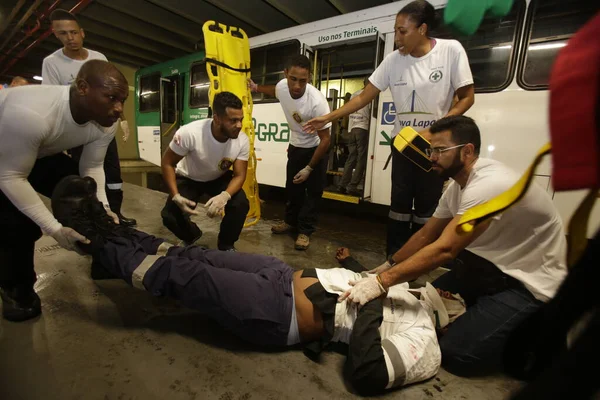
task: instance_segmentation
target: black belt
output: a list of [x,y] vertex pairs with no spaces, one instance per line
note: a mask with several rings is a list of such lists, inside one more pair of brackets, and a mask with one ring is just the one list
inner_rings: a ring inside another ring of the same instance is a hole
[[247,72],[251,72],[251,68],[237,68],[230,66],[229,65],[215,59],[210,58],[206,58],[205,61],[209,63],[214,64],[218,66],[238,72],[242,72],[246,73]]

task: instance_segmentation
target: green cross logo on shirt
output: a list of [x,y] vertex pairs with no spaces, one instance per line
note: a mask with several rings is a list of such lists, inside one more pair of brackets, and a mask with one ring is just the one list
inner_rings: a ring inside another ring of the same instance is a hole
[[435,70],[437,71],[434,71],[430,74],[429,79],[432,83],[437,83],[443,77],[443,73],[439,70]]

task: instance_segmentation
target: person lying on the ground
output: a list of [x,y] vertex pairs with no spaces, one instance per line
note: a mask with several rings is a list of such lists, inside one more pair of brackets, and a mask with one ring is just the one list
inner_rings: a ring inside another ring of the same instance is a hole
[[343,268],[295,270],[281,260],[268,256],[206,249],[198,246],[175,247],[161,239],[129,227],[115,224],[96,197],[96,184],[93,178],[72,176],[62,179],[52,195],[52,209],[56,218],[65,226],[75,229],[90,240],[89,244],[77,244],[106,270],[135,287],[149,292],[154,296],[163,296],[178,299],[182,305],[208,316],[242,339],[259,346],[276,347],[304,344],[307,355],[317,356],[329,343],[339,342],[347,344],[346,376],[360,394],[369,394],[427,379],[435,375],[440,367],[441,355],[434,325],[434,314],[445,314],[443,303],[431,286],[410,292],[407,285],[398,285],[382,296],[360,307],[349,301],[338,302],[338,296],[350,288],[348,280],[357,280],[366,275],[363,269],[355,271]]

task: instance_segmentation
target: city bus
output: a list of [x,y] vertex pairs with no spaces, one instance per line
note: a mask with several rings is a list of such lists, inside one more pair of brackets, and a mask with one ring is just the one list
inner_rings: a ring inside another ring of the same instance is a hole
[[[458,39],[467,53],[474,78],[476,93],[474,106],[466,113],[479,124],[482,135],[481,156],[500,160],[519,172],[524,171],[540,147],[549,140],[548,125],[548,80],[554,58],[567,41],[600,7],[586,0],[515,0],[511,12],[501,19],[486,17],[474,35],[463,37],[455,34],[443,26],[431,33],[433,37]],[[342,106],[352,93],[362,88],[363,79],[370,75],[386,55],[394,50],[394,23],[397,12],[410,1],[404,0],[301,25],[250,38],[252,79],[259,84],[276,84],[282,77],[286,59],[293,54],[305,54],[312,62],[312,84],[326,96],[332,109]],[[209,82],[203,52],[198,52],[178,59],[137,70],[135,104],[139,157],[159,166],[161,155],[179,126],[208,116],[208,94]],[[347,120],[336,121],[332,127],[332,146],[329,154],[328,185],[323,197],[352,203],[367,202],[389,206],[391,191],[391,167],[386,168],[394,126],[396,113],[427,113],[415,92],[396,110],[389,90],[381,93],[371,106],[370,136],[366,174],[360,188],[362,196],[352,196],[336,193],[335,187],[342,173],[347,153],[345,138]],[[257,179],[260,184],[278,187],[285,187],[285,169],[290,131],[278,101],[263,94],[253,94],[253,121],[256,135]],[[565,223],[583,196],[582,192],[555,193],[550,183],[551,165],[549,158],[537,169],[536,182],[550,193]],[[600,224],[600,210],[596,209],[591,218],[589,236]],[[430,0],[441,19],[446,0]]]

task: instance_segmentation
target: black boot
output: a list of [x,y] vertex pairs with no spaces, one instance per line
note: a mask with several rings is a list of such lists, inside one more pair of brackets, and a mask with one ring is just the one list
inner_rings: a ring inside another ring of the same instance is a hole
[[39,297],[32,288],[18,287],[11,289],[7,289],[0,287],[0,298],[2,299],[3,311],[3,317],[7,320],[15,322],[20,322],[34,318],[41,314],[41,301]]
[[121,212],[121,207],[123,200],[123,191],[119,189],[114,190],[106,188],[106,193],[110,208],[118,217],[122,225],[131,227],[137,225],[137,220],[123,216]]
[[131,227],[137,225],[137,221],[136,220],[132,218],[128,218],[124,216],[119,212],[120,213],[116,213],[119,218],[120,222],[122,225]]

